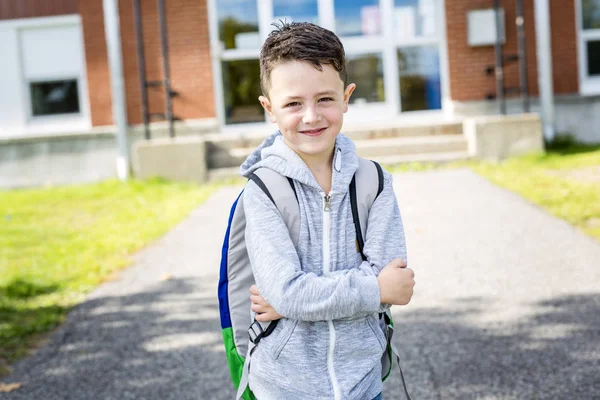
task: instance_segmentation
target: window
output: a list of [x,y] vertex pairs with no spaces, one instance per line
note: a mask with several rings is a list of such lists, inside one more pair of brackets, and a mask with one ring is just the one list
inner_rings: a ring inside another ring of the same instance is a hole
[[372,35],[381,33],[380,9],[378,0],[334,0],[335,24],[335,31],[338,36],[349,36]]
[[587,71],[589,76],[600,76],[600,41],[587,41],[587,56],[588,60],[587,67]]
[[580,72],[581,92],[585,94],[596,94],[600,93],[600,0],[579,0],[580,10],[580,28],[579,32],[580,62]]
[[27,125],[34,129],[40,124],[44,125],[45,130],[47,123],[60,125],[64,123],[87,123],[88,115],[86,108],[87,103],[84,56],[81,37],[81,28],[78,23],[65,22],[61,23],[57,21],[46,24],[25,26],[17,30],[18,37],[21,80],[19,86],[23,94],[25,119]]
[[349,83],[355,83],[357,86],[351,98],[351,103],[362,104],[360,103],[381,102],[385,101],[384,88],[383,64],[381,54],[367,54],[358,56],[348,56],[347,70]]
[[394,13],[393,17],[394,25],[394,31],[397,38],[402,41],[420,37],[431,37],[437,35],[436,0],[394,0]]
[[412,111],[441,109],[440,67],[438,46],[433,45],[431,46],[419,46],[403,48],[398,50],[398,62],[400,82],[400,94],[402,111]]
[[[444,0],[209,0],[211,48],[216,49],[212,61],[218,122],[224,125],[268,122],[265,113],[257,99],[261,95],[258,59],[262,43],[273,29],[272,24],[280,21],[316,23],[335,32],[343,44],[347,58],[348,81],[357,85],[350,100],[352,111],[348,117],[357,121],[376,117],[395,118],[403,111],[437,110],[442,108],[441,80],[445,78],[445,63],[440,63],[440,57],[445,58],[444,40],[445,36]],[[231,129],[237,131],[246,128],[239,125]]]
[[297,0],[293,1],[285,0],[273,0],[273,12],[274,20],[277,21],[281,20],[290,22],[294,21],[299,22],[309,22],[318,24],[318,7],[317,0]]
[[219,37],[224,49],[256,48],[260,47],[259,27],[257,5],[256,0],[217,0],[217,6]]
[[70,80],[36,82],[30,83],[30,89],[32,112],[32,116],[41,116],[80,113],[80,106],[78,90],[78,84],[76,79]]
[[262,107],[258,101],[258,98],[261,94],[259,75],[259,62],[256,58],[252,60],[246,60],[226,61],[222,63],[223,88],[225,100],[225,119],[227,124],[231,124],[249,122],[264,122],[265,116]]
[[600,0],[582,0],[582,25],[584,30],[600,29]]
[[265,15],[259,11],[259,6],[263,3],[256,0],[214,0],[217,17],[217,23],[212,28],[222,51],[218,52],[219,60],[212,63],[215,70],[220,71],[219,77],[220,83],[214,83],[222,87],[222,101],[219,112],[224,124],[234,124],[258,122],[265,122],[265,114],[258,100],[261,93],[259,73],[259,51],[261,44],[261,29],[264,29],[266,21],[259,19]]

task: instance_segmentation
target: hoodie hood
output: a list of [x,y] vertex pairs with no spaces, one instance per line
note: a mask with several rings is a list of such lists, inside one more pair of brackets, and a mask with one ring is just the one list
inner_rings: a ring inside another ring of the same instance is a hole
[[[265,139],[261,145],[253,151],[240,168],[241,175],[247,178],[258,168],[267,168],[321,191],[322,190],[308,167],[301,157],[284,142],[282,134],[278,131]],[[332,191],[345,193],[359,165],[355,144],[349,138],[342,134],[338,134],[336,138],[332,169]]]

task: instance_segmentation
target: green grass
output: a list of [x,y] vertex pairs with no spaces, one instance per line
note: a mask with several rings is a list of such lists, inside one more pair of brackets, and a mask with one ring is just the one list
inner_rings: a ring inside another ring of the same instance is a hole
[[533,203],[539,205],[550,213],[569,222],[591,236],[600,241],[600,146],[588,147],[574,145],[564,149],[552,150],[545,154],[533,154],[508,160],[499,164],[481,163],[474,163],[470,165],[475,171],[495,183],[519,194]]
[[583,231],[600,241],[600,146],[586,146],[567,141],[554,144],[546,154],[533,154],[512,158],[500,163],[491,163],[479,161],[458,162],[446,165],[423,164],[415,163],[388,168],[395,173],[430,170],[444,168],[468,167],[497,184],[519,194],[531,202],[540,206],[552,214],[569,222]]
[[200,186],[191,184],[172,183],[157,179],[146,181],[133,181],[126,183],[109,181],[98,184],[27,190],[0,191],[0,377],[8,364],[25,355],[45,333],[57,326],[64,318],[69,309],[84,299],[85,294],[100,283],[113,277],[115,272],[130,264],[130,255],[162,235],[188,215],[192,209],[200,204],[217,188],[216,184]]

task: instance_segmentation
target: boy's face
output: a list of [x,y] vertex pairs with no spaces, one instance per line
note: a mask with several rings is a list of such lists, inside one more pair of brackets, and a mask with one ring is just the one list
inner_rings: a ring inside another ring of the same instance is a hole
[[344,84],[336,70],[331,65],[322,65],[322,71],[317,70],[311,63],[300,61],[287,61],[277,65],[271,70],[269,97],[260,96],[259,100],[268,113],[271,122],[277,123],[286,144],[304,158],[320,159],[321,155],[325,160],[332,156],[335,143],[335,138],[342,128],[343,115],[348,109],[348,103],[355,86],[351,84],[344,88]]

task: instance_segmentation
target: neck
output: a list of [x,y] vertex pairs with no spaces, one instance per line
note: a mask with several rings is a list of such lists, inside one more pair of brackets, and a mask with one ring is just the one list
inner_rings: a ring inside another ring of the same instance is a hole
[[334,152],[334,148],[332,151],[327,153],[324,155],[313,155],[299,154],[315,178],[320,187],[322,188],[325,193],[329,193],[331,191],[332,181],[332,168]]

